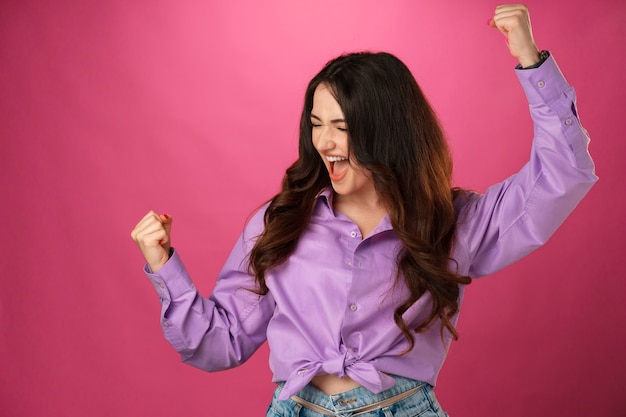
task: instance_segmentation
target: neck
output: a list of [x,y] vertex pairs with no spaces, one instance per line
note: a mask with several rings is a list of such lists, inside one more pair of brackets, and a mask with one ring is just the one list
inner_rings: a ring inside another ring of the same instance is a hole
[[356,196],[344,196],[335,194],[333,201],[333,208],[342,213],[352,220],[359,228],[363,238],[369,236],[387,213],[386,209],[383,206],[376,195],[365,198],[356,198]]
[[350,196],[339,195],[334,193],[333,204],[336,209],[353,211],[354,210],[364,212],[376,212],[384,209],[377,196],[376,195],[368,197],[350,195]]
[[353,193],[346,195],[337,194],[337,193],[333,191],[333,204],[335,208],[340,207],[351,210],[366,211],[379,211],[384,208],[374,187],[372,186],[365,189],[357,193]]

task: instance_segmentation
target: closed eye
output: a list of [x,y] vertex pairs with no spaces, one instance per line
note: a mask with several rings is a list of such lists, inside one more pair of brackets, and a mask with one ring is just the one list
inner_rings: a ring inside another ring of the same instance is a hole
[[[349,130],[345,127],[345,123],[346,123],[344,119],[341,119],[337,118],[339,119],[334,119],[329,122],[332,125],[337,129],[342,132],[346,132]],[[318,127],[322,126],[322,122],[321,118],[314,114],[310,114],[311,119],[310,122],[313,128],[314,127]]]

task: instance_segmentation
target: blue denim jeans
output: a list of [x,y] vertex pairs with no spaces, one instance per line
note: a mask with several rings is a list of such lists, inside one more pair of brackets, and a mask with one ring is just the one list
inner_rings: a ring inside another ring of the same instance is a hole
[[[283,400],[277,400],[283,385],[279,383],[265,417],[322,417],[326,415],[341,417],[435,417],[449,417],[442,409],[434,395],[433,387],[428,384],[397,376],[393,376],[397,383],[391,388],[376,395],[365,388],[361,387],[336,395],[327,395],[310,384],[295,395],[305,403],[310,403],[324,410],[316,411],[293,399]],[[391,404],[384,404],[371,410],[363,412],[362,409],[400,395],[411,390],[416,391],[409,396]]]

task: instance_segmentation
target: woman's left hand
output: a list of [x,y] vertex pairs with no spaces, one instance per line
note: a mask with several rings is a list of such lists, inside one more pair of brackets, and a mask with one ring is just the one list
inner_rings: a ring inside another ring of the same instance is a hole
[[506,4],[497,6],[493,18],[489,21],[489,25],[499,30],[506,38],[511,55],[519,61],[522,67],[527,67],[536,64],[540,59],[540,54],[533,38],[529,13],[527,7],[522,4]]

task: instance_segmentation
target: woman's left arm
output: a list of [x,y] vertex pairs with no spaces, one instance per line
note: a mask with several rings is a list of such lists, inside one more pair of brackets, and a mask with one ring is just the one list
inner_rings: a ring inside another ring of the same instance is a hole
[[[548,56],[543,63],[533,40],[527,11],[524,6],[516,5],[499,6],[491,23],[508,37],[510,53],[521,62],[516,72],[528,100],[531,114],[534,124],[534,136],[530,159],[520,171],[503,182],[490,187],[483,195],[473,194],[462,206],[458,224],[459,244],[464,245],[470,266],[468,274],[473,277],[488,275],[518,260],[546,242],[572,211],[597,180],[594,164],[588,151],[589,138],[578,117],[574,89],[567,83],[552,56]],[[522,69],[539,64],[538,68]]]

